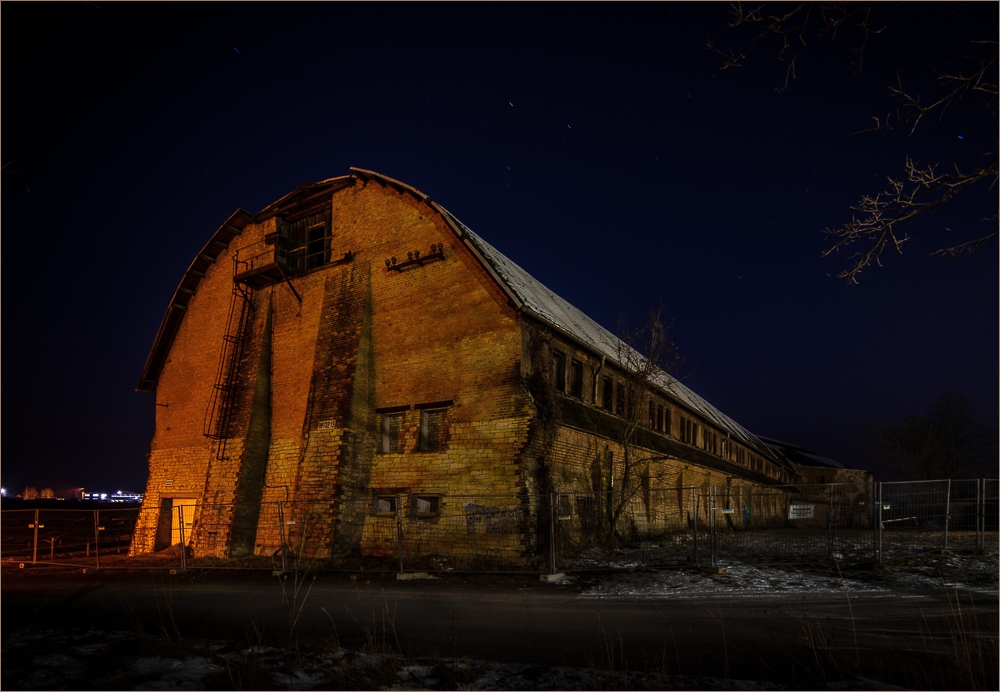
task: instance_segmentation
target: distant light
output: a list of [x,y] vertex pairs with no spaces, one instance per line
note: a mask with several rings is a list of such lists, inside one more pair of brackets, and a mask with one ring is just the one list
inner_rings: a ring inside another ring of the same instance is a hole
[[6,488],[4,488],[0,487],[0,496],[6,496]]
[[959,135],[956,137],[960,140],[962,140],[965,138],[961,135]]

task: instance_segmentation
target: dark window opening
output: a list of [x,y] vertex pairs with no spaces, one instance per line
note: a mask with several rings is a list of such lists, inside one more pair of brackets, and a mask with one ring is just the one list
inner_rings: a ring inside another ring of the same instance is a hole
[[582,398],[583,378],[583,366],[581,362],[576,360],[571,360],[570,377],[570,394],[577,398]]
[[396,453],[400,452],[400,438],[402,414],[382,414],[381,419],[381,439],[378,449],[379,453],[385,454]]
[[664,414],[664,430],[668,435],[671,434],[671,412],[669,409],[665,409]]
[[439,506],[440,496],[436,495],[414,495],[412,498],[412,511],[414,516],[437,516],[439,513]]
[[620,416],[625,416],[625,404],[626,396],[625,387],[621,382],[616,383],[615,409],[615,413]]
[[602,392],[602,408],[610,412],[613,412],[613,382],[610,377],[603,377]]
[[442,433],[444,414],[443,408],[436,410],[420,410],[420,425],[418,445],[418,451],[436,451],[442,448]]
[[559,494],[557,497],[557,518],[561,521],[567,521],[572,519],[571,496],[566,494]]
[[327,225],[325,220],[311,225],[306,228],[306,270],[311,269],[325,265],[327,263],[329,254],[328,250],[329,244],[329,239],[327,233]]
[[648,427],[652,430],[657,430],[657,425],[656,404],[651,400],[648,405]]
[[557,391],[566,392],[566,359],[563,353],[556,351],[553,354],[553,366],[555,387]]
[[660,432],[664,432],[663,422],[664,424],[664,410],[663,406],[658,404],[656,408],[657,408],[656,417],[656,430]]

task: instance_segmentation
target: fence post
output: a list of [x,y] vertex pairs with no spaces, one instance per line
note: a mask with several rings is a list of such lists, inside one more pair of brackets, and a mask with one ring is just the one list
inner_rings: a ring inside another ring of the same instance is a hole
[[33,551],[32,564],[36,564],[37,560],[37,547],[38,539],[39,517],[39,510],[36,508],[34,512],[34,522],[32,526],[34,530],[33,541]]
[[397,495],[396,512],[397,535],[398,543],[399,574],[402,574],[404,570],[403,551],[403,538],[402,515],[402,494]]
[[100,526],[99,525],[99,516],[100,510],[94,510],[94,528],[95,546],[96,568],[100,570],[100,558],[99,535]]
[[882,482],[878,482],[878,518],[877,541],[877,559],[878,563],[882,563],[884,561],[883,548],[883,524],[882,520],[883,502],[883,486]]
[[977,493],[976,516],[976,546],[979,551],[985,551],[984,529],[985,505],[985,479],[977,479]]
[[556,574],[556,560],[555,537],[555,508],[554,504],[557,500],[557,497],[555,493],[549,493],[550,509],[550,574]]
[[711,566],[717,566],[717,486],[712,486],[711,503]]
[[834,539],[833,518],[834,514],[833,501],[833,485],[832,482],[829,486],[828,497],[828,553],[831,557],[834,552]]
[[180,544],[181,566],[182,571],[186,570],[186,550],[184,530],[184,526],[183,505],[178,505],[177,509],[178,513],[178,520]]
[[943,551],[947,551],[948,547],[948,535],[950,515],[950,499],[952,483],[951,479],[948,479],[948,486],[946,500],[943,545]]
[[696,566],[699,562],[698,541],[698,526],[699,496],[696,488],[692,488],[691,491],[694,514],[693,529],[694,542],[693,545],[693,561]]

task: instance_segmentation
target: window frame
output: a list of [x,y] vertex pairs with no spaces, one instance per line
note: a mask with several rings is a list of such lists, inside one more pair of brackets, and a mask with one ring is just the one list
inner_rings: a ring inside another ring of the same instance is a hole
[[[396,517],[398,512],[399,504],[399,499],[398,494],[387,491],[373,491],[372,515],[378,517]],[[391,511],[382,511],[379,507],[380,500],[386,500],[391,502]]]
[[[412,493],[410,496],[410,513],[412,517],[419,518],[428,518],[440,516],[440,511],[442,495],[438,493]],[[418,500],[429,501],[431,508],[427,511],[419,511],[417,504]]]
[[[401,411],[389,411],[380,413],[379,432],[379,440],[377,450],[377,454],[397,454],[402,452],[402,434],[404,413]],[[391,436],[390,438],[391,431],[387,429],[390,420],[397,421],[396,425],[394,445],[390,444]],[[396,449],[392,449],[393,445]]]
[[[419,416],[416,451],[424,453],[440,452],[445,447],[444,433],[447,407],[442,407],[432,408],[423,408],[419,409]],[[430,445],[429,434],[430,430],[429,425],[432,413],[440,416],[438,423],[436,445],[432,447]]]
[[553,350],[552,365],[554,376],[554,386],[556,390],[562,393],[566,393],[566,356],[564,352],[557,350]]

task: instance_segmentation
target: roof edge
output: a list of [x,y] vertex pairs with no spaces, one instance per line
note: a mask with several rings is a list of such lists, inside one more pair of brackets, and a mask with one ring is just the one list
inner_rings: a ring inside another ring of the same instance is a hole
[[175,290],[159,328],[144,366],[136,391],[150,393],[155,392],[159,376],[189,303],[209,268],[229,245],[232,239],[240,235],[247,225],[253,221],[253,215],[241,208],[235,211],[216,231],[191,263]]

